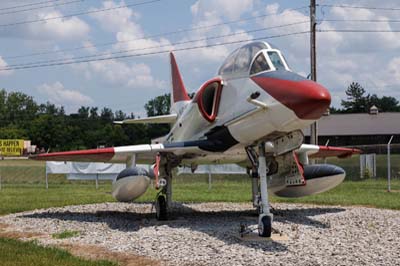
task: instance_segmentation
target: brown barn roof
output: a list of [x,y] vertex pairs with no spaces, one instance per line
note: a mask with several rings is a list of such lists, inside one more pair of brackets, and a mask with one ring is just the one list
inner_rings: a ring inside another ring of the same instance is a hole
[[[333,114],[322,117],[318,122],[318,134],[321,136],[333,136],[366,135],[383,135],[400,134],[400,112],[396,113],[386,113],[370,114],[366,113],[348,114]],[[310,136],[310,129],[308,127],[303,131],[306,136]]]

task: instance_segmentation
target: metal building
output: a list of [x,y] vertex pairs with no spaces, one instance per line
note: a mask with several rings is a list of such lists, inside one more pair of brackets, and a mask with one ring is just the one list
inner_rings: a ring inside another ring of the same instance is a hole
[[[371,153],[386,153],[386,145],[392,135],[394,136],[392,144],[392,152],[400,153],[400,112],[379,113],[377,109],[372,107],[369,113],[339,114],[327,114],[318,121],[318,132],[319,136],[318,141],[318,145],[325,145],[329,140],[329,145],[334,146],[348,146],[361,148],[364,152]],[[306,129],[304,133],[306,137],[306,142],[309,142],[310,130]]]

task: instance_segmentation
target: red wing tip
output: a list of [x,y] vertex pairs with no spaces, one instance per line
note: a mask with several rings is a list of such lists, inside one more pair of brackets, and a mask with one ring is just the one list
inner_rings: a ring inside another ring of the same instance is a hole
[[99,149],[81,150],[60,152],[46,153],[34,155],[29,156],[29,159],[36,160],[42,160],[49,161],[53,160],[64,161],[90,161],[90,159],[103,159],[106,161],[110,159],[115,153],[114,148],[101,148]]
[[354,154],[358,154],[362,153],[362,150],[354,148],[333,147],[331,146],[319,146],[319,151],[316,153],[311,155],[310,157],[315,158],[333,157],[344,158],[350,157]]

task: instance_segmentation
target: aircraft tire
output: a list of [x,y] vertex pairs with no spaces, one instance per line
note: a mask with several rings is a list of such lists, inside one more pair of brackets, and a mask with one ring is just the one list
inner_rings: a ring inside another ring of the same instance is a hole
[[167,220],[167,206],[166,199],[164,195],[160,195],[157,197],[156,204],[156,219],[160,221],[164,221]]
[[259,230],[259,236],[262,237],[271,237],[272,229],[272,220],[271,216],[266,215],[262,217],[259,223],[258,232]]

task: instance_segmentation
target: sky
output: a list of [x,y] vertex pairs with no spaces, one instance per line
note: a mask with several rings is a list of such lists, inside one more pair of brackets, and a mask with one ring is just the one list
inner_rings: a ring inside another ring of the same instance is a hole
[[[106,107],[145,117],[144,104],[150,99],[170,91],[170,72],[168,51],[176,50],[175,56],[188,91],[194,92],[206,81],[216,76],[219,67],[230,52],[253,39],[263,39],[278,47],[284,54],[292,70],[304,76],[310,74],[309,43],[309,0],[287,1],[237,0],[77,0],[1,0],[0,5],[0,87],[10,91],[21,91],[32,96],[39,103],[50,102],[64,107],[68,113],[76,112],[80,106],[91,106]],[[395,97],[400,100],[400,8],[400,1],[392,0],[381,1],[371,0],[337,1],[317,0],[318,29],[326,32],[317,32],[317,80],[331,91],[333,106],[340,107],[340,99],[345,99],[345,90],[352,81],[359,82],[368,93]],[[25,69],[13,69],[15,65],[36,66]],[[69,64],[58,64],[89,59],[93,61]],[[43,68],[36,65],[56,63]],[[358,31],[354,32],[342,32],[343,30]],[[368,10],[360,7],[373,7]]]

